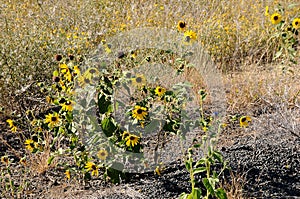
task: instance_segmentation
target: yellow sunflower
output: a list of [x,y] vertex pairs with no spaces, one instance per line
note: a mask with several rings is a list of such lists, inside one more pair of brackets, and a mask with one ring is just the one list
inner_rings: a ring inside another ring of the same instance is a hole
[[61,104],[62,108],[62,110],[71,112],[72,110],[73,112],[73,106],[74,102],[69,100]]
[[84,167],[88,170],[86,171],[91,171],[92,172],[92,176],[98,176],[99,175],[98,168],[98,167],[95,163],[91,162],[87,162],[86,166]]
[[122,135],[122,139],[125,140],[125,138],[126,138],[130,135],[129,132],[125,131],[124,131]]
[[133,147],[138,144],[139,138],[138,136],[131,134],[127,137],[126,136],[125,142],[126,140],[126,146],[130,147],[131,145]]
[[271,18],[271,23],[275,25],[280,23],[282,18],[282,16],[278,13],[274,13],[273,15],[272,13],[270,20]]
[[251,117],[247,116],[242,116],[239,121],[240,121],[240,125],[241,127],[245,127],[249,126],[249,122],[251,122]]
[[45,123],[48,123],[48,125],[51,129],[52,128],[59,125],[60,123],[60,121],[59,114],[55,112],[56,113],[51,114],[51,113],[48,114],[45,119]]
[[157,86],[155,90],[155,94],[159,96],[159,97],[163,95],[166,91],[166,89],[159,86]]
[[97,155],[99,159],[104,160],[107,158],[108,154],[108,152],[104,149],[102,149],[98,151]]
[[295,18],[292,23],[293,28],[298,29],[300,29],[300,18]]
[[267,16],[268,18],[269,14],[269,8],[270,7],[266,6],[265,11],[265,16]]
[[66,170],[65,173],[67,179],[70,179],[71,177],[70,170]]
[[9,125],[9,126],[11,129],[14,125],[14,121],[10,119],[7,119],[6,121]]
[[131,78],[132,84],[137,87],[141,87],[145,85],[146,84],[146,80],[145,76],[141,74],[137,74],[135,78]]
[[190,43],[197,40],[197,34],[193,31],[189,30],[185,32],[184,35],[184,40],[186,43]]
[[179,30],[180,32],[185,30],[186,27],[186,23],[183,21],[179,21],[177,25],[178,32]]
[[73,68],[74,70],[73,74],[75,75],[73,76],[77,76],[80,75],[81,71],[80,73],[80,70],[78,66],[74,66]]
[[31,139],[27,139],[25,142],[25,148],[31,152],[35,149],[35,142]]
[[61,73],[65,73],[70,72],[69,67],[68,68],[67,64],[63,63],[64,64],[60,64],[59,67],[61,69]]
[[2,156],[1,158],[1,162],[7,165],[9,164],[9,160],[8,156]]
[[147,109],[144,107],[142,107],[137,105],[133,108],[135,109],[132,111],[132,117],[138,120],[144,120],[148,114]]

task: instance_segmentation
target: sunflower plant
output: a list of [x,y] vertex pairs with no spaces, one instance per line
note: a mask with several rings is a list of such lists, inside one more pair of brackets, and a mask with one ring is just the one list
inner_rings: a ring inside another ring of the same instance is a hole
[[[200,107],[200,123],[205,134],[202,137],[201,141],[199,143],[195,138],[195,143],[192,147],[188,149],[188,153],[185,159],[185,166],[187,170],[190,174],[190,180],[192,188],[191,193],[182,193],[179,198],[182,199],[198,199],[203,198],[207,199],[211,197],[215,197],[221,199],[226,199],[227,197],[225,190],[219,186],[220,176],[224,171],[227,167],[227,162],[223,160],[222,155],[216,148],[217,135],[220,133],[221,125],[219,125],[218,132],[214,134],[209,133],[209,130],[213,130],[211,128],[212,123],[217,121],[213,121],[211,117],[206,116],[203,110],[203,103],[207,95],[206,91],[202,89],[199,91]],[[195,161],[193,154],[196,150],[201,150],[203,155],[201,159]],[[196,186],[200,184],[196,177],[200,174],[202,189],[200,186]],[[218,165],[222,165],[222,169],[214,169]],[[205,193],[202,192],[204,188]]]
[[[276,60],[281,58],[283,62],[288,64],[289,65],[293,64],[297,64],[297,57],[299,54],[299,50],[298,46],[299,40],[300,20],[299,16],[288,16],[286,13],[284,8],[280,5],[271,13],[270,14],[269,9],[268,5],[266,8],[265,15],[266,16],[268,21],[274,26],[275,31],[271,37],[271,39],[275,39],[278,43],[278,49],[273,58],[273,60]],[[287,67],[283,67],[284,70]]]

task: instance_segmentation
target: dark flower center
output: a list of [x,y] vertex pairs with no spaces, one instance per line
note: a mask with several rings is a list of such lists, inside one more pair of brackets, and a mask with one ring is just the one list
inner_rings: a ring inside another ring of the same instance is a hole
[[90,73],[94,74],[92,73],[96,73],[96,70],[95,69],[91,69],[90,72]]
[[34,143],[32,142],[28,145],[32,148],[35,148]]
[[137,112],[138,114],[142,114],[143,112],[143,110],[142,109],[138,109]]
[[53,78],[54,82],[59,82],[60,80],[60,78],[56,76]]
[[134,141],[135,139],[135,137],[134,136],[130,136],[130,140]]
[[142,82],[142,78],[141,77],[137,77],[136,80],[136,82],[141,83]]
[[277,21],[279,19],[278,16],[274,16],[274,20]]
[[105,152],[101,152],[100,155],[101,156],[106,156],[106,153]]
[[93,164],[91,168],[94,170],[97,170],[97,167],[94,165]]
[[159,87],[158,92],[162,92],[162,89],[160,88]]
[[296,20],[295,25],[298,25],[300,23],[297,21]]
[[51,117],[51,121],[54,122],[58,121],[57,120],[57,117]]
[[180,22],[179,25],[180,28],[184,28],[186,26],[185,22]]
[[246,118],[242,118],[241,120],[242,122],[246,122]]
[[85,83],[90,83],[90,80],[86,78],[84,80]]

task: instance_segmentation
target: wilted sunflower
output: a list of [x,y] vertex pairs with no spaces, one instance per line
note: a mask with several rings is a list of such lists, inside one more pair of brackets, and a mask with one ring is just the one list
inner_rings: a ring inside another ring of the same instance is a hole
[[193,31],[189,30],[185,32],[184,35],[184,41],[188,43],[192,42],[197,40],[197,34]]
[[130,147],[131,145],[133,147],[138,144],[139,138],[138,136],[131,134],[127,137],[126,136],[125,142],[126,140],[126,146]]
[[297,29],[295,30],[300,29],[300,18],[295,18],[292,23],[293,28]]
[[144,107],[142,107],[137,105],[133,108],[135,109],[132,111],[132,117],[138,120],[144,120],[148,114],[147,111],[148,110]]
[[249,126],[249,122],[251,122],[251,117],[247,116],[242,116],[240,119],[240,125],[241,127],[245,127]]
[[280,23],[282,18],[282,16],[278,13],[274,13],[274,15],[273,13],[271,17],[270,20],[271,18],[271,23],[275,25]]
[[98,151],[97,155],[99,159],[104,160],[107,158],[108,154],[108,152],[104,149],[102,149]]
[[178,32],[179,31],[184,31],[186,27],[186,23],[183,21],[179,21],[177,25]]
[[59,125],[60,123],[60,119],[58,113],[54,112],[56,113],[51,114],[51,113],[47,115],[45,119],[45,123],[48,123],[48,125],[51,129],[52,128]]
[[163,95],[166,91],[166,89],[159,86],[157,86],[155,90],[155,94],[159,96],[159,97]]
[[86,166],[84,167],[88,170],[86,171],[91,171],[92,172],[92,176],[98,176],[99,175],[98,171],[98,167],[95,163],[91,162],[87,162]]
[[146,84],[146,80],[145,76],[141,74],[137,74],[135,78],[131,78],[132,84],[137,87],[141,87],[145,85]]

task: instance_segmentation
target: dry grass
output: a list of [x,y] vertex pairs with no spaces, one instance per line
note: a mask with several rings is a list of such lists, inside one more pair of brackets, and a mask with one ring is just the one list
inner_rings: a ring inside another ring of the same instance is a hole
[[[277,31],[264,14],[266,5],[270,7],[270,13],[275,12],[279,3],[286,8],[283,18],[288,21],[294,17],[299,17],[300,9],[296,6],[289,6],[296,2],[292,0],[276,1],[261,1],[257,0],[243,1],[231,0],[211,1],[197,0],[192,2],[185,0],[166,0],[162,1],[144,0],[135,1],[131,0],[111,1],[107,0],[97,1],[93,0],[39,1],[28,0],[22,1],[15,0],[8,2],[3,2],[0,8],[0,78],[0,123],[4,125],[7,118],[25,118],[27,109],[40,112],[48,106],[44,99],[51,91],[42,91],[38,85],[39,81],[50,86],[53,71],[58,65],[55,59],[55,55],[59,54],[66,58],[70,55],[74,55],[79,64],[84,64],[84,60],[92,54],[103,39],[108,39],[117,33],[142,27],[166,28],[176,30],[177,22],[183,19],[187,24],[189,29],[197,33],[199,43],[204,46],[208,53],[215,62],[219,70],[223,72],[223,82],[225,86],[227,109],[227,113],[238,113],[256,116],[274,111],[282,111],[287,118],[293,114],[289,110],[299,108],[300,88],[300,69],[291,64],[281,64],[272,60],[278,48],[279,43],[273,36]],[[49,144],[47,140],[43,152],[35,155],[29,154],[30,164],[30,170],[43,175],[49,168],[54,167],[56,163],[47,164],[51,154]],[[232,183],[224,185],[228,191],[229,198],[242,198],[241,192],[243,183],[240,176],[232,176]],[[185,75],[187,80],[194,83],[195,92],[205,85],[202,77],[189,70]],[[293,116],[293,123],[281,118],[281,124],[289,129],[293,129],[299,122],[299,118]],[[21,121],[22,133],[31,133],[25,121]],[[6,147],[14,149],[1,137],[1,141]],[[19,137],[23,145],[25,137]],[[18,157],[20,152],[13,151]]]

